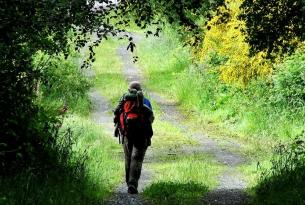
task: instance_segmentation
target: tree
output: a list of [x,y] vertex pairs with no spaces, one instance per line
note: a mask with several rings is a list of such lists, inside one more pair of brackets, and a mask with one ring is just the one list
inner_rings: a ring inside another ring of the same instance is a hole
[[245,0],[242,5],[244,12],[240,17],[245,20],[247,25],[247,30],[248,36],[247,41],[252,45],[252,52],[267,50],[269,54],[273,51],[277,52],[281,50],[284,52],[292,51],[295,49],[299,42],[305,40],[305,0],[270,0],[266,1],[262,0]]
[[[19,166],[31,164],[46,158],[52,151],[52,146],[55,142],[59,127],[60,115],[50,115],[35,101],[37,88],[41,78],[41,68],[33,66],[32,59],[37,52],[41,51],[51,56],[61,54],[69,55],[69,42],[68,33],[72,32],[74,41],[78,50],[87,45],[90,52],[89,58],[84,64],[84,68],[94,60],[93,47],[97,45],[105,38],[110,35],[116,35],[124,30],[133,19],[139,27],[146,28],[147,24],[157,23],[164,19],[168,19],[172,24],[177,23],[186,27],[195,28],[191,13],[195,11],[199,12],[203,5],[209,8],[211,4],[196,0],[188,1],[182,0],[178,1],[132,0],[122,0],[116,5],[110,0],[76,0],[72,1],[66,0],[40,1],[30,0],[24,1],[20,0],[0,1],[0,64],[1,68],[0,107],[0,122],[2,126],[0,130],[0,163],[3,171],[9,171],[8,167]],[[91,33],[97,33],[96,41],[90,43],[90,37]],[[133,50],[134,43],[130,37],[129,47]],[[159,27],[154,34],[158,36]]]
[[204,32],[202,29],[200,20],[204,19],[208,19],[212,18],[211,12],[219,6],[224,4],[224,0],[211,0],[207,1],[195,0],[182,0],[176,1],[172,0],[168,1],[161,1],[151,0],[151,4],[153,7],[156,13],[169,23],[176,26],[177,32],[179,33],[186,45],[189,45],[193,47],[197,47],[202,41],[202,36]]
[[[113,4],[107,0],[100,0],[100,8],[95,8],[96,1],[89,0],[80,0],[70,1],[66,0],[44,1],[26,0],[28,1],[11,0],[13,1],[1,1],[0,6],[1,10],[0,19],[0,64],[1,68],[0,107],[0,122],[1,126],[0,133],[0,161],[1,171],[9,171],[8,167],[15,165],[29,164],[39,161],[38,158],[45,158],[50,152],[50,148],[54,144],[58,128],[58,123],[60,115],[55,116],[45,112],[35,101],[36,95],[37,83],[41,77],[41,70],[32,66],[32,58],[39,50],[50,55],[55,55],[60,53],[69,54],[69,48],[68,43],[70,39],[66,35],[73,30],[75,37],[75,42],[78,48],[83,47],[89,39],[87,34],[95,31],[98,35],[98,39],[95,45],[108,35],[114,35],[120,31],[109,21],[116,16],[110,12],[122,13],[123,11],[128,13],[132,9],[127,2],[118,6]],[[89,59],[93,59],[92,44],[88,47],[92,51]]]

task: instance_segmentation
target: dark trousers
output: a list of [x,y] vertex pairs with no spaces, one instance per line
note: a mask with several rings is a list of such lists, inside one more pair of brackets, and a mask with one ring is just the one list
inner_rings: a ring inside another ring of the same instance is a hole
[[124,137],[124,143],[123,145],[125,157],[125,172],[126,182],[128,186],[133,185],[136,189],[138,186],[138,182],[141,174],[142,164],[144,159],[145,153],[147,149],[147,145],[143,145],[143,144],[139,146],[137,143],[134,143],[134,140]]

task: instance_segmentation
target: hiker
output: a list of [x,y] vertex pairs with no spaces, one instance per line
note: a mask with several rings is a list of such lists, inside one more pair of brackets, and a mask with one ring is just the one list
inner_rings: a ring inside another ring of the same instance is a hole
[[151,138],[153,134],[152,124],[154,117],[151,104],[149,100],[144,97],[141,87],[140,83],[136,81],[129,83],[128,92],[124,94],[120,100],[118,105],[114,111],[114,123],[117,123],[115,134],[123,139],[119,142],[123,144],[125,159],[125,177],[128,188],[128,193],[133,194],[137,194],[138,181],[141,174],[142,164],[145,154],[147,147],[151,145]]

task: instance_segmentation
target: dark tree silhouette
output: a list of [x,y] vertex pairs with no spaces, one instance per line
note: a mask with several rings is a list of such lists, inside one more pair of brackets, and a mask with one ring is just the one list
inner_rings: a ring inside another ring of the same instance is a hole
[[265,50],[269,52],[283,50],[282,52],[293,51],[297,44],[296,37],[301,41],[305,39],[305,1],[301,0],[267,0],[269,1],[259,0],[255,1],[251,0],[245,0],[242,5],[242,7],[245,11],[241,17],[246,20],[248,37],[247,41],[251,44],[253,52]]
[[[62,53],[68,56],[70,51],[68,32],[74,32],[73,38],[78,50],[86,45],[89,41],[88,34],[96,33],[99,38],[88,46],[90,53],[89,57],[84,63],[84,67],[88,66],[94,59],[93,47],[99,44],[101,40],[111,35],[116,35],[124,30],[132,20],[141,28],[145,28],[149,24],[157,24],[167,19],[170,23],[190,28],[190,32],[197,29],[193,13],[207,12],[216,3],[194,0],[190,1],[182,0],[177,1],[133,0],[123,0],[116,4],[109,0],[76,0],[72,1],[68,0],[39,1],[31,0],[24,1],[18,0],[0,1],[0,59],[1,73],[0,78],[1,82],[0,93],[0,122],[1,126],[0,133],[0,172],[10,172],[9,167],[29,165],[47,159],[55,144],[61,118],[61,114],[53,115],[47,112],[35,101],[36,97],[37,84],[41,78],[41,70],[31,64],[33,56],[39,51],[52,55],[56,55]],[[155,32],[147,31],[148,34],[158,35],[161,29],[159,27]],[[132,37],[128,47],[133,48]]]

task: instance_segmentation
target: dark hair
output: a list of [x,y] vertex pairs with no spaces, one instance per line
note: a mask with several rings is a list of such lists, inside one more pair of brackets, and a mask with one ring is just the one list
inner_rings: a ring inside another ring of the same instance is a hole
[[141,86],[139,82],[137,81],[134,81],[130,82],[128,89],[130,90],[131,89],[137,89],[135,90],[139,91],[141,90]]

